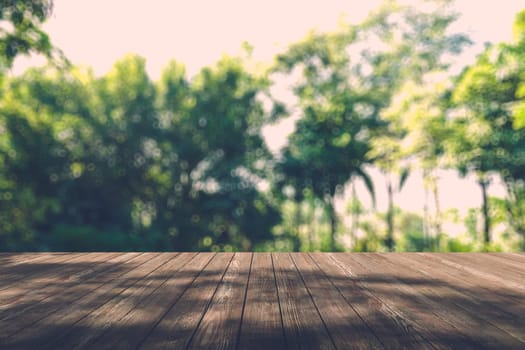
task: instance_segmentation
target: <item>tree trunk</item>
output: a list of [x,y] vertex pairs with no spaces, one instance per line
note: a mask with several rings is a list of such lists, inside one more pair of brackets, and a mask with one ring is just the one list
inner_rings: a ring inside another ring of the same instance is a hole
[[438,190],[437,179],[436,177],[432,177],[432,190],[434,199],[435,209],[435,227],[434,225],[435,233],[432,242],[432,249],[434,252],[436,248],[436,244],[442,231],[442,224],[441,220],[442,218],[440,205],[439,194]]
[[[430,231],[428,202],[429,201],[428,184],[424,181],[423,185],[424,189],[424,193],[423,216],[423,233],[424,243],[425,247],[430,247],[432,246],[430,234]],[[428,174],[426,170],[423,170],[423,178],[424,180],[428,179]]]
[[352,184],[352,215],[351,236],[351,240],[352,248],[356,246],[357,240],[357,233],[359,226],[359,224],[360,208],[357,207],[358,203],[358,199],[356,190],[355,185],[355,181],[353,181]]
[[330,251],[334,252],[336,248],[335,241],[335,237],[337,226],[337,220],[334,205],[334,197],[332,196],[327,196],[326,201],[329,216],[330,224]]
[[387,222],[387,235],[385,243],[389,251],[393,251],[394,245],[394,240],[393,236],[394,230],[394,209],[393,188],[390,179],[387,180],[388,203],[388,208],[386,220]]
[[521,238],[521,249],[524,253],[525,251],[525,226],[521,226],[520,224],[520,226],[516,228],[517,235],[518,234]]
[[300,227],[301,227],[302,221],[301,202],[297,200],[295,210],[295,219],[294,217],[295,225],[295,236],[296,236],[294,240],[294,251],[300,251],[301,249],[301,243],[302,243]]
[[485,178],[478,179],[478,183],[480,186],[482,193],[482,211],[484,223],[483,228],[483,235],[485,244],[489,244],[491,240],[490,231],[490,220],[488,202],[488,196],[487,192],[489,181]]
[[519,199],[520,195],[516,192],[518,192],[515,187],[515,184],[507,179],[504,179],[504,181],[507,193],[506,208],[509,224],[520,237],[521,239],[521,250],[525,252],[525,224],[524,213],[520,201],[525,199]]
[[311,198],[308,202],[309,213],[308,214],[308,235],[309,247],[309,251],[314,251],[314,240],[316,228],[316,223],[315,214],[316,210],[315,201]]

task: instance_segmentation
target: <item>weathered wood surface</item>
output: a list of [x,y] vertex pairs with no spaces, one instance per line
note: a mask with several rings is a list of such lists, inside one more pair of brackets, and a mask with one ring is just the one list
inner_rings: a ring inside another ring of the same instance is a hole
[[457,254],[411,253],[374,254],[368,253],[59,253],[2,254],[0,258],[0,349],[403,349],[525,349],[525,253],[461,253]]

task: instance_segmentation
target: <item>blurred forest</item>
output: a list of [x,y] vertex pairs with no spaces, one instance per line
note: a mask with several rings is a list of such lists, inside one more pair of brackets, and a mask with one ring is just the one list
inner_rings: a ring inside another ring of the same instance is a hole
[[[159,81],[151,81],[145,69],[145,59],[131,54],[116,62],[110,72],[100,77],[69,62],[40,28],[52,11],[52,3],[45,0],[22,1],[0,0],[0,20],[11,25],[0,28],[0,251],[472,251],[525,250],[525,9],[515,16],[513,41],[487,45],[474,63],[455,75],[451,69],[455,59],[471,41],[468,36],[450,30],[457,17],[449,0],[428,0],[424,9],[388,0],[360,24],[341,23],[338,30],[330,33],[310,32],[303,40],[287,47],[269,66],[252,62],[249,44],[239,57],[226,56],[189,79],[182,62],[168,62]],[[461,189],[439,188],[438,170],[453,169],[462,176],[475,175],[483,201],[463,218],[440,206],[439,191],[455,191],[461,197]],[[278,77],[292,79],[300,117],[284,148],[277,155],[269,151],[261,129],[291,115],[291,106],[272,95],[271,88]],[[401,210],[395,202],[411,173],[421,171],[424,177],[422,215]],[[8,74],[16,56],[39,52],[50,59],[47,67],[29,69],[19,77]],[[388,205],[386,213],[364,205],[355,188],[358,181],[365,184],[373,203],[379,190],[387,193]],[[489,196],[488,190],[495,178],[503,182],[507,196],[499,198]],[[446,222],[464,223],[464,233],[452,237],[443,229]],[[378,168],[384,178],[384,188],[374,187],[369,171]],[[346,200],[346,212],[336,211],[336,201]]]

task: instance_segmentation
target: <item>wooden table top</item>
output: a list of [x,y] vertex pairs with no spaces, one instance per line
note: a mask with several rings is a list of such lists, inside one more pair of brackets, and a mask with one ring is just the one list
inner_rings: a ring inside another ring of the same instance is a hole
[[2,253],[0,257],[0,349],[191,349],[196,348],[219,349],[513,349],[525,349],[525,254],[517,253],[199,253],[34,253],[12,254]]

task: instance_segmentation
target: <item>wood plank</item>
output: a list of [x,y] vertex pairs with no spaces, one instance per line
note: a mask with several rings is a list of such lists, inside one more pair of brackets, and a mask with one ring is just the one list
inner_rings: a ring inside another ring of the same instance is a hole
[[9,268],[9,270],[0,275],[0,291],[4,290],[8,288],[12,288],[15,283],[24,282],[31,280],[36,280],[54,273],[56,274],[61,268],[65,268],[68,262],[81,258],[86,255],[84,253],[78,253],[74,254],[62,254],[50,256],[46,256],[45,259],[38,259],[38,261],[32,260],[26,263],[22,263],[16,266]]
[[[67,302],[67,298],[63,303],[59,300],[55,302],[53,306],[60,306],[56,310],[42,319],[8,336],[0,336],[0,348],[21,349],[27,348],[34,344],[41,344],[41,348],[47,344],[52,342],[76,325],[81,320],[98,308],[116,297],[129,287],[147,277],[154,271],[160,267],[162,263],[166,261],[166,257],[158,253],[144,253],[129,263],[131,270],[126,272],[119,269],[103,274],[100,278],[101,285],[99,285],[89,293],[74,302]],[[16,327],[19,321],[18,321],[11,323]],[[0,329],[1,333],[6,331]],[[43,314],[47,308],[44,308]]]
[[497,274],[503,273],[507,279],[520,283],[525,280],[525,270],[503,259],[499,259],[485,253],[457,253],[455,254],[449,254],[448,258],[460,259],[466,264],[468,264],[480,269],[490,271]]
[[271,255],[268,253],[254,253],[250,275],[245,306],[239,340],[239,349],[243,349],[262,350],[271,349],[275,350],[286,349],[282,320],[280,310],[274,271]]
[[[48,316],[52,314],[64,309],[71,311],[71,305],[76,301],[81,299],[91,292],[96,291],[108,282],[112,282],[129,271],[134,267],[146,262],[152,256],[146,256],[142,257],[143,261],[140,261],[139,253],[130,253],[121,256],[127,264],[114,264],[108,269],[102,270],[100,274],[96,274],[91,277],[96,280],[79,281],[71,287],[57,293],[53,296],[45,299],[37,303],[23,303],[10,307],[2,312],[2,317],[0,323],[0,338],[6,338],[31,326],[38,328],[38,322],[47,317],[56,318],[56,315]],[[132,255],[130,260],[128,255]],[[70,312],[68,315],[75,314]]]
[[[407,268],[403,269],[393,264],[386,258],[386,254],[381,255],[377,254],[372,254],[365,259],[368,265],[387,273],[387,279],[394,283],[403,284],[403,288],[411,298],[420,300],[425,303],[428,310],[431,310],[449,324],[455,326],[461,334],[465,336],[480,349],[485,348],[493,349],[510,348],[518,348],[524,344],[520,341],[495,325],[477,316],[475,307],[472,311],[471,305],[466,304],[469,300],[463,299],[457,302],[451,294],[452,292],[440,283],[433,283],[433,281],[419,274],[415,270]],[[478,331],[483,328],[482,334]]]
[[247,286],[249,278],[253,253],[236,253],[233,258],[213,297],[213,298],[189,344],[188,349],[235,349],[237,343],[243,312]]
[[[19,269],[24,269],[24,265],[28,265],[28,267],[34,267],[30,264],[38,263],[36,262],[43,264],[47,263],[46,259],[52,259],[48,262],[52,264],[54,259],[62,257],[62,260],[74,258],[72,253],[67,253],[47,252],[45,253],[26,253],[11,255],[8,262],[8,265],[4,265],[0,266],[0,278],[5,278],[8,274],[12,274],[18,271],[13,267],[18,266]],[[83,253],[74,253],[75,256],[81,255]],[[27,266],[25,269],[27,270]]]
[[215,255],[207,266],[202,271],[180,298],[167,312],[151,333],[139,347],[141,349],[182,349],[186,348],[203,317],[233,257],[232,253],[221,253]]
[[49,257],[53,256],[62,255],[67,255],[72,253],[62,252],[12,252],[8,253],[4,252],[5,253],[0,253],[0,259],[4,260],[9,263],[17,264],[24,261],[30,261],[37,258]]
[[383,346],[369,327],[346,301],[338,291],[331,283],[308,255],[301,253],[293,253],[291,256],[306,288],[322,318],[334,343],[338,349],[383,349]]
[[517,339],[525,345],[525,319],[523,319],[525,308],[521,300],[514,300],[506,298],[498,293],[496,284],[492,286],[488,293],[481,285],[470,283],[471,278],[451,278],[450,275],[443,271],[441,265],[435,266],[429,265],[428,259],[422,259],[422,257],[415,254],[406,254],[399,253],[383,255],[385,258],[390,260],[396,266],[401,269],[407,269],[407,271],[416,271],[421,274],[414,273],[412,278],[417,278],[422,275],[433,283],[443,285],[443,295],[458,307],[458,309],[462,309],[483,321],[505,331]]
[[98,350],[109,349],[114,350],[121,349],[126,350],[135,348],[145,340],[155,326],[178,299],[201,272],[204,267],[209,263],[214,254],[212,253],[201,253],[197,255],[188,253],[182,253],[186,257],[188,261],[179,261],[179,265],[175,267],[166,282],[145,299],[142,303],[138,304],[134,309],[119,321],[117,326],[110,329],[89,346]]
[[421,296],[414,295],[414,292],[398,281],[390,277],[388,272],[381,265],[368,263],[371,257],[371,253],[357,253],[353,254],[337,253],[329,255],[344,269],[368,290],[404,320],[408,321],[410,325],[414,326],[417,332],[430,342],[435,347],[441,349],[480,349],[479,345],[458,331],[457,327],[447,322],[432,305],[428,306],[428,300]]
[[503,253],[509,255],[513,255],[514,257],[521,258],[525,260],[525,252],[515,252],[511,253]]
[[[380,296],[375,295],[359,281],[354,274],[349,272],[333,261],[328,254],[322,253],[310,253],[311,257],[331,282],[336,290],[342,295],[348,304],[352,306],[363,321],[367,324],[383,345],[389,349],[434,349],[435,347],[424,337],[419,326],[413,323],[383,301]],[[430,331],[426,329],[426,334]]]
[[[103,255],[105,253],[76,253],[76,254],[48,256],[46,259],[33,262],[22,263],[12,268],[1,276],[0,283],[8,283],[8,285],[2,285],[0,289],[0,294],[6,289],[17,287],[21,284],[27,284],[29,280],[39,284],[43,279],[62,275],[64,270],[66,272],[75,269],[75,264],[82,264],[89,263],[92,259]],[[81,269],[81,266],[76,269]]]
[[18,301],[27,300],[38,300],[50,295],[46,292],[53,291],[58,286],[62,287],[70,281],[74,280],[74,276],[80,275],[104,264],[108,260],[120,254],[115,252],[110,254],[102,253],[90,253],[88,254],[83,254],[74,259],[70,260],[63,266],[33,279],[26,280],[22,280],[18,283],[13,284],[8,288],[0,291],[0,309],[10,305]]
[[438,254],[430,253],[362,254],[334,253],[305,254],[199,253],[64,253],[26,254],[0,253],[0,261],[8,264],[0,267],[0,275],[9,285],[0,285],[0,349],[57,348],[130,349],[143,348],[283,349],[354,348],[422,349],[493,349],[508,348],[525,349],[525,284],[525,254],[503,253]]
[[515,272],[525,277],[525,262],[518,262],[511,259],[507,259],[501,256],[501,254],[496,254],[498,255],[487,253],[473,253],[473,256],[483,261],[487,264],[492,265],[496,265],[502,269],[510,269]]
[[61,336],[54,340],[47,348],[49,349],[62,348],[71,350],[89,347],[102,335],[112,327],[118,327],[120,320],[135,308],[139,304],[165,282],[170,275],[172,270],[181,264],[188,262],[195,253],[190,253],[182,255],[178,253],[165,253],[160,256],[164,258],[159,267],[150,274],[142,278],[136,283],[132,285],[117,295],[108,302],[96,309],[76,324]]
[[498,282],[484,276],[480,276],[472,274],[467,271],[442,263],[438,260],[432,259],[425,253],[407,254],[400,254],[400,259],[405,259],[416,260],[420,267],[426,267],[431,270],[433,275],[448,282],[451,286],[469,292],[463,286],[476,291],[472,293],[472,298],[483,297],[486,302],[490,302],[497,306],[501,306],[501,309],[508,313],[511,308],[510,314],[516,312],[521,315],[525,314],[525,306],[522,302],[523,298],[521,291],[505,286]]
[[335,349],[335,346],[317,309],[305,286],[297,269],[289,254],[281,253],[272,253],[275,271],[276,281],[281,309],[286,342],[288,348],[301,349]]
[[[139,253],[128,253],[117,255],[103,264],[97,264],[86,270],[70,275],[63,281],[59,281],[41,289],[33,289],[10,303],[4,304],[0,306],[0,329],[6,329],[6,323],[16,317],[18,326],[23,323],[21,321],[27,313],[32,313],[29,317],[32,323],[36,321],[36,315],[42,315],[42,317],[52,312],[62,304],[71,302],[81,297],[97,286],[91,279],[98,278],[101,273],[105,274],[120,267],[126,262],[141,254]],[[66,294],[72,297],[66,299]],[[46,306],[55,306],[55,309]],[[101,281],[97,279],[97,282]],[[79,284],[81,288],[78,288]]]
[[436,260],[443,264],[462,270],[479,277],[482,277],[500,284],[517,292],[525,294],[525,287],[524,278],[511,273],[512,272],[499,268],[494,268],[478,261],[472,261],[468,254],[464,253],[434,253],[430,254],[424,254],[427,258]]
[[60,254],[64,255],[68,253],[0,253],[0,279],[1,275],[9,271],[13,267],[25,263],[40,261]]
[[518,304],[518,310],[525,312],[525,305],[522,305],[523,295],[523,291],[509,286],[502,283],[500,278],[490,274],[479,273],[479,271],[474,269],[470,269],[459,264],[451,263],[443,263],[440,258],[435,258],[432,254],[424,253],[411,254],[410,259],[415,259],[421,263],[431,266],[439,271],[446,272],[455,282],[450,283],[466,283],[474,288],[478,287],[484,290],[494,297],[494,300],[508,306]]
[[506,253],[502,253],[498,252],[499,253],[486,253],[488,254],[496,256],[500,258],[511,260],[517,262],[521,264],[523,270],[524,268],[525,270],[525,254]]

